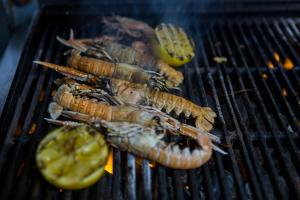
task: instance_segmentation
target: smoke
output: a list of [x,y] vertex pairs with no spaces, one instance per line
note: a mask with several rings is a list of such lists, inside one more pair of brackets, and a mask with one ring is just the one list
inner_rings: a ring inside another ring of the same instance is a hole
[[[194,13],[199,11],[197,10],[201,8],[204,9],[208,1],[206,0],[200,0],[196,2],[195,1],[187,0],[151,0],[153,1],[149,1],[150,5],[150,10],[154,13],[156,13],[158,17],[160,22],[176,24],[184,28],[188,28],[189,24],[195,22],[194,16],[195,17]],[[197,19],[196,21],[201,21],[201,19]]]
[[150,3],[149,8],[150,12],[157,16],[156,17],[155,21],[151,26],[154,27],[161,23],[170,23],[182,27],[187,34],[192,38],[198,47],[202,45],[201,34],[206,31],[200,28],[203,21],[204,21],[202,13],[204,13],[209,6],[210,6],[210,2],[207,0],[197,0],[199,1],[191,0],[152,0],[147,3]]

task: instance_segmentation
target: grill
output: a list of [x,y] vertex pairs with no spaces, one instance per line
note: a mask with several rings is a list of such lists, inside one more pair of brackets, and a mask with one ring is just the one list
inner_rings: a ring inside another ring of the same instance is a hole
[[[177,199],[275,199],[300,198],[300,148],[300,102],[299,98],[300,78],[300,19],[293,16],[276,15],[268,13],[260,14],[224,14],[189,12],[190,20],[184,27],[193,37],[198,47],[196,57],[192,62],[181,68],[186,77],[181,91],[182,95],[203,106],[212,106],[219,116],[213,132],[222,138],[223,147],[229,154],[225,156],[215,153],[210,161],[201,168],[192,170],[173,170],[157,165],[152,169],[147,160],[138,163],[136,157],[125,152],[114,150],[113,164],[113,175],[107,173],[92,187],[77,191],[66,191],[52,187],[41,176],[35,164],[34,157],[38,142],[54,127],[46,123],[43,118],[48,116],[46,110],[51,98],[51,92],[54,87],[53,82],[58,74],[33,64],[32,60],[42,60],[58,63],[65,63],[63,53],[67,49],[56,41],[55,36],[60,35],[66,38],[70,28],[75,28],[77,37],[94,37],[102,31],[99,14],[108,15],[114,13],[137,18],[153,24],[160,22],[159,13],[153,13],[137,6],[130,7],[116,7],[104,6],[97,10],[83,9],[79,7],[56,7],[51,6],[43,8],[35,18],[1,117],[0,134],[0,178],[2,182],[0,189],[0,199]],[[225,57],[227,62],[217,63],[215,57]],[[294,69],[285,70],[288,66]],[[172,17],[172,12],[167,13]]]

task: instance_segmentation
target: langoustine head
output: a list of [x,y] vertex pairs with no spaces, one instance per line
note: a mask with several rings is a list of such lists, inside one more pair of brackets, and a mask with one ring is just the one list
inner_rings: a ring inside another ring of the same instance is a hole
[[107,30],[110,31],[116,31],[118,35],[119,34],[124,34],[136,39],[144,37],[148,37],[154,33],[154,31],[147,23],[130,18],[126,17],[116,16],[107,16],[102,18],[102,21],[105,25]]

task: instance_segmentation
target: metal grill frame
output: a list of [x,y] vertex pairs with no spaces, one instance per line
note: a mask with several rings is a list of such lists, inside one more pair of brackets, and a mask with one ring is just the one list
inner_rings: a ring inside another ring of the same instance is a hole
[[[223,142],[228,145],[227,151],[229,155],[225,157],[215,152],[211,162],[198,169],[184,171],[167,169],[160,166],[150,170],[148,161],[142,160],[141,169],[136,168],[135,157],[129,154],[114,149],[114,176],[106,175],[94,186],[84,190],[72,192],[68,191],[61,192],[44,181],[32,164],[36,146],[41,139],[52,127],[47,125],[43,118],[47,116],[46,109],[51,97],[52,84],[57,74],[33,64],[32,60],[45,60],[59,63],[62,59],[61,55],[65,48],[55,42],[55,35],[62,34],[65,38],[72,23],[66,27],[56,26],[51,18],[61,19],[60,25],[71,21],[71,17],[77,18],[83,15],[92,17],[96,14],[87,9],[45,6],[36,17],[29,36],[8,97],[1,116],[0,135],[1,150],[0,155],[0,177],[6,179],[0,191],[1,199],[22,199],[26,197],[34,199],[88,199],[141,199],[182,199],[186,198],[199,199],[204,197],[210,199],[220,198],[229,199],[235,197],[241,199],[253,198],[262,199],[284,199],[293,195],[300,200],[299,177],[299,132],[299,108],[295,104],[299,101],[300,75],[298,46],[290,46],[300,44],[300,18],[273,18],[270,12],[264,13],[263,17],[253,18],[257,11],[244,17],[243,12],[223,12],[221,21],[216,16],[216,12],[203,11],[203,23],[208,30],[200,32],[199,27],[191,25],[190,29],[196,41],[199,37],[207,39],[198,45],[199,56],[181,70],[185,73],[186,82],[183,88],[183,95],[195,102],[205,106],[212,106],[218,115],[217,133],[221,134]],[[288,56],[298,65],[291,71],[285,71],[280,64],[272,56],[275,50],[284,58]],[[103,14],[117,13],[128,14],[126,4],[125,7],[102,7]],[[229,61],[225,64],[217,64],[212,61],[213,56],[226,56]],[[249,105],[246,109],[251,126],[246,120],[241,105]],[[28,134],[32,126],[32,121],[36,122],[37,128],[34,135]],[[82,31],[82,35],[96,35],[97,28],[88,33]],[[283,86],[287,89],[288,96],[279,95]],[[274,70],[266,67],[270,60],[276,65]],[[192,10],[190,14],[194,21],[199,13]],[[249,86],[253,91],[236,94],[236,90],[247,91]],[[262,78],[261,73],[268,73],[269,80]],[[280,113],[284,113],[289,123],[282,117]],[[153,13],[144,13],[146,19]],[[39,101],[42,92],[45,101]],[[133,11],[143,5],[135,5]],[[239,15],[242,19],[231,19]],[[126,169],[119,166],[126,163]],[[19,137],[13,136],[19,131]],[[245,48],[239,48],[241,43]],[[232,136],[234,141],[232,147]]]

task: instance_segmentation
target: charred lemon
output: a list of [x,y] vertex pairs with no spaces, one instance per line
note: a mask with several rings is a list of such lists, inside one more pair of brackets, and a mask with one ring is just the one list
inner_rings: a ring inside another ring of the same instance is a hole
[[52,184],[57,187],[65,189],[79,189],[87,187],[95,183],[103,175],[106,162],[108,155],[108,147],[103,136],[98,132],[88,126],[85,125],[74,128],[62,127],[51,132],[42,140],[38,146],[36,154],[36,163],[42,174],[45,179]]
[[156,55],[162,59],[163,61],[172,66],[180,66],[190,61],[194,57],[195,53],[195,45],[192,39],[184,32],[182,28],[175,26],[171,24],[166,24],[162,23],[155,28],[155,32],[152,39],[152,46],[154,51]]

